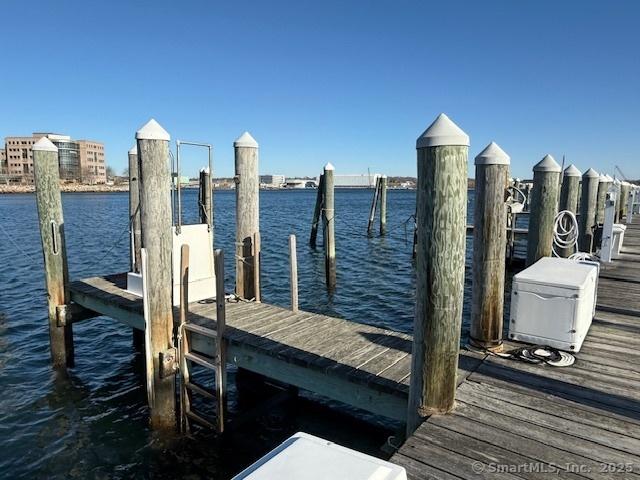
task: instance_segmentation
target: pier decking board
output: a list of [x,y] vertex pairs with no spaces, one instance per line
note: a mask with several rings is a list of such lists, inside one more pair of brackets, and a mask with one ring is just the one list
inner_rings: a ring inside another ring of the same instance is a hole
[[[558,478],[583,478],[640,479],[640,334],[640,262],[640,254],[627,253],[601,270],[596,316],[574,366],[566,368],[554,368],[488,357],[458,386],[455,411],[449,415],[429,417],[393,456],[392,461],[406,468],[410,479],[491,478],[550,478],[550,473],[519,471],[512,476],[507,473],[491,473],[489,464],[521,465],[538,463],[561,466],[568,464],[585,465],[581,471],[561,471]],[[624,237],[634,246],[640,240],[640,221],[635,221]],[[603,464],[633,464],[633,472],[603,472]],[[472,470],[473,461],[483,462],[485,470],[480,475]],[[622,251],[635,251],[637,247],[631,246]]]
[[[229,302],[227,306],[227,328],[225,336],[229,344],[227,359],[238,366],[383,416],[402,421],[406,418],[406,403],[408,395],[412,340],[411,335],[303,311],[296,312],[265,303],[245,302]],[[69,287],[72,301],[138,329],[144,329],[142,300],[126,291],[126,274],[103,276],[72,282]],[[195,302],[189,306],[189,322],[215,329],[215,302]],[[461,355],[459,381],[463,381],[480,363],[484,356],[462,351]],[[213,353],[213,339],[192,332],[191,344],[194,351],[206,354]]]

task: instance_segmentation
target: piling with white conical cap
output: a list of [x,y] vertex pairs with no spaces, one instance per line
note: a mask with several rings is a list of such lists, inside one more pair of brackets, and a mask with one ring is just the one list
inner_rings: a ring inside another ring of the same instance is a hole
[[257,239],[260,235],[259,222],[259,150],[257,141],[253,138],[249,132],[245,131],[234,142],[236,206],[236,295],[246,299],[260,299],[259,243]]
[[581,177],[582,173],[580,171],[574,164],[570,164],[569,166],[564,169],[563,176],[566,177]]
[[581,252],[591,253],[593,246],[593,229],[596,222],[597,202],[600,174],[591,167],[582,176],[582,182],[580,202],[579,231],[579,248]]
[[599,181],[598,188],[596,206],[596,216],[595,220],[596,224],[604,224],[604,215],[605,209],[606,195],[614,179],[607,174],[601,173],[599,177]]
[[[580,187],[581,173],[575,165],[571,164],[563,170],[563,178],[560,193],[559,206],[558,211],[568,211],[575,215],[578,213],[578,205],[580,193]],[[576,248],[572,247],[568,248],[562,248],[560,247],[556,249],[556,253],[562,257],[567,258],[572,254],[576,252]],[[570,227],[565,224],[566,229]]]
[[416,233],[417,237],[416,252],[416,314],[414,327],[412,369],[407,421],[407,434],[411,435],[427,414],[450,412],[454,404],[463,298],[468,174],[467,168],[469,136],[446,115],[442,112],[417,139],[416,143],[418,164]]
[[[136,132],[137,145],[140,201],[141,236],[146,256],[146,281],[147,301],[145,312],[151,320],[148,326],[150,340],[147,354],[152,358],[157,359],[173,346],[173,288],[172,265],[173,247],[171,194],[172,174],[170,170],[169,153],[170,135],[155,119],[151,119]],[[151,414],[151,425],[154,429],[167,430],[175,429],[175,375],[163,375],[160,362],[154,361],[147,371],[147,384],[153,399]]]
[[559,191],[561,167],[549,153],[533,167],[534,178],[530,204],[531,209],[527,247],[527,265],[531,265],[541,258],[551,256],[553,243],[554,229],[554,223],[559,197]]
[[507,211],[504,199],[505,193],[505,185],[509,177],[510,158],[498,144],[492,142],[475,157],[475,196],[473,244],[471,328],[469,342],[478,347],[491,350],[500,350],[502,345],[505,268],[505,256],[507,241],[505,226]]

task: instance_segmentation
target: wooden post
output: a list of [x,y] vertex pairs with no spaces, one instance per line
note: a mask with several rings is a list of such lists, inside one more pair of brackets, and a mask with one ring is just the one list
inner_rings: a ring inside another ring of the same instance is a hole
[[434,122],[417,140],[417,237],[416,315],[414,324],[411,381],[408,401],[407,434],[411,434],[426,416],[436,413],[445,413],[453,408],[455,395],[463,301],[466,233],[467,189],[467,162],[469,137],[445,115],[441,114]]
[[43,137],[33,145],[33,157],[36,198],[44,262],[45,281],[47,292],[50,346],[53,368],[74,367],[74,349],[72,328],[71,324],[64,326],[58,326],[57,307],[66,305],[69,299],[67,290],[68,273],[62,204],[61,200],[58,155],[58,149],[48,138]]
[[596,205],[598,193],[599,179],[599,173],[590,168],[582,175],[582,179],[579,226],[579,247],[581,252],[592,253],[593,235],[593,227],[596,222]]
[[386,227],[387,205],[387,176],[383,175],[380,180],[380,235],[386,235]]
[[596,224],[602,224],[604,221],[604,210],[606,198],[606,194],[608,190],[609,186],[611,182],[609,176],[604,174],[600,174],[597,194],[596,211]]
[[179,311],[180,321],[179,325],[180,339],[178,347],[180,355],[179,356],[181,364],[180,369],[181,373],[180,390],[180,430],[184,433],[190,433],[189,423],[187,419],[187,413],[191,408],[191,400],[189,391],[187,387],[190,381],[190,374],[186,357],[190,350],[189,343],[189,336],[185,328],[187,322],[188,308],[189,262],[189,247],[186,243],[181,246],[180,277],[180,300]]
[[330,291],[334,290],[336,285],[336,269],[335,246],[335,216],[334,193],[334,167],[331,163],[327,163],[324,168],[324,190],[323,194],[324,200],[324,206],[323,210],[324,220],[324,238],[326,283],[327,287]]
[[[138,162],[137,145],[135,145],[128,151],[129,185],[129,215],[130,237],[131,244],[130,247],[130,267],[132,272],[141,273],[141,232],[139,196],[139,181]],[[140,352],[144,349],[144,331],[132,328],[132,338],[134,349]]]
[[[578,210],[578,200],[580,188],[580,183],[581,173],[572,163],[563,171],[563,179],[560,193],[560,197],[558,211],[569,211],[574,214],[577,214]],[[574,253],[573,248],[558,248],[558,254],[563,257],[567,258]],[[567,223],[564,228],[570,228]],[[568,220],[565,216],[564,218]]]
[[506,218],[505,189],[509,176],[510,157],[493,141],[475,159],[476,170],[475,181],[475,204],[473,262],[473,278],[470,343],[479,347],[494,350],[501,349],[502,343],[505,271],[506,231]]
[[227,399],[226,394],[227,390],[226,385],[226,341],[224,337],[226,328],[226,301],[224,281],[224,252],[220,249],[214,250],[214,262],[216,281],[216,345],[220,364],[220,368],[216,368],[216,386],[218,433],[222,433],[224,430],[226,414]]
[[376,177],[375,184],[374,192],[371,205],[367,229],[368,236],[372,234],[371,233],[375,217],[376,210],[377,204],[379,200],[380,190],[380,177]]
[[255,302],[259,303],[261,302],[261,241],[260,232],[255,232],[253,236],[253,259],[254,281]]
[[234,143],[235,163],[236,201],[236,293],[240,298],[251,299],[256,297],[253,257],[261,253],[252,246],[254,233],[259,232],[259,186],[258,163],[258,142],[246,131]]
[[318,225],[322,212],[323,203],[324,181],[324,175],[320,175],[318,185],[316,201],[312,222],[311,228],[310,239],[310,246],[315,249],[317,242],[317,235]]
[[618,223],[621,223],[626,213],[627,200],[628,194],[629,189],[627,181],[621,181],[620,188],[620,194],[618,198],[619,212],[618,219]]
[[199,184],[199,209],[200,223],[207,224],[211,230],[213,226],[212,207],[212,197],[211,176],[208,168],[205,168],[200,171]]
[[554,221],[557,212],[559,188],[559,183],[561,168],[551,155],[546,155],[533,169],[534,175],[530,206],[531,210],[528,233],[527,256],[527,266],[531,265],[542,257],[551,256],[552,252]]
[[142,234],[142,247],[146,250],[148,260],[146,286],[148,308],[150,347],[150,357],[153,363],[153,394],[154,402],[151,412],[151,427],[158,429],[175,429],[175,375],[161,375],[162,370],[160,356],[173,349],[172,260],[172,216],[170,199],[171,191],[171,176],[169,166],[169,134],[153,119],[136,132],[140,183],[140,207]]
[[296,236],[292,233],[289,237],[290,271],[291,304],[292,312],[298,312],[298,284],[297,261],[296,240]]

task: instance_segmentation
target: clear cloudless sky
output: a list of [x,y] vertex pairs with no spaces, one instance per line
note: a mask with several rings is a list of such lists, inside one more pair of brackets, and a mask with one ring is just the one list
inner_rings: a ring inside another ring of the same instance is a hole
[[[447,113],[471,138],[469,170],[473,175],[473,157],[493,139],[511,155],[513,176],[531,177],[531,167],[549,152],[561,163],[563,154],[583,171],[590,167],[611,173],[618,164],[628,177],[640,179],[640,3],[634,0],[428,1],[257,1],[3,0],[1,7],[0,137],[50,131],[104,141],[108,162],[119,174],[126,166],[127,150],[133,145],[135,131],[152,116],[176,139],[202,141],[215,145],[215,176],[233,176],[233,140],[248,129],[260,144],[260,172],[316,176],[328,160],[335,164],[338,173],[380,172],[395,175],[416,175],[415,139],[441,111]],[[205,162],[205,153],[192,150],[186,156],[184,173],[192,177]]]

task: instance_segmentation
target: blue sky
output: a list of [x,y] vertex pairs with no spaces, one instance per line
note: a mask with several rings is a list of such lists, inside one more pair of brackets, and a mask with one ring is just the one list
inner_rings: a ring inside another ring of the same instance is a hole
[[[248,129],[260,143],[261,173],[314,176],[328,160],[335,164],[338,173],[382,172],[391,175],[416,175],[415,139],[441,111],[446,113],[471,136],[470,169],[473,173],[473,157],[494,139],[512,156],[512,174],[522,177],[531,176],[531,167],[547,153],[576,164],[583,171],[590,167],[613,174],[613,165],[619,165],[629,177],[640,178],[640,2],[633,1],[381,1],[114,1],[44,1],[3,0],[0,37],[3,65],[0,80],[0,137],[46,130],[105,141],[108,162],[121,172],[136,129],[153,116],[177,139],[210,142],[215,146],[215,176],[233,175],[233,140]],[[194,151],[186,155],[186,174],[194,175],[206,157]]]

